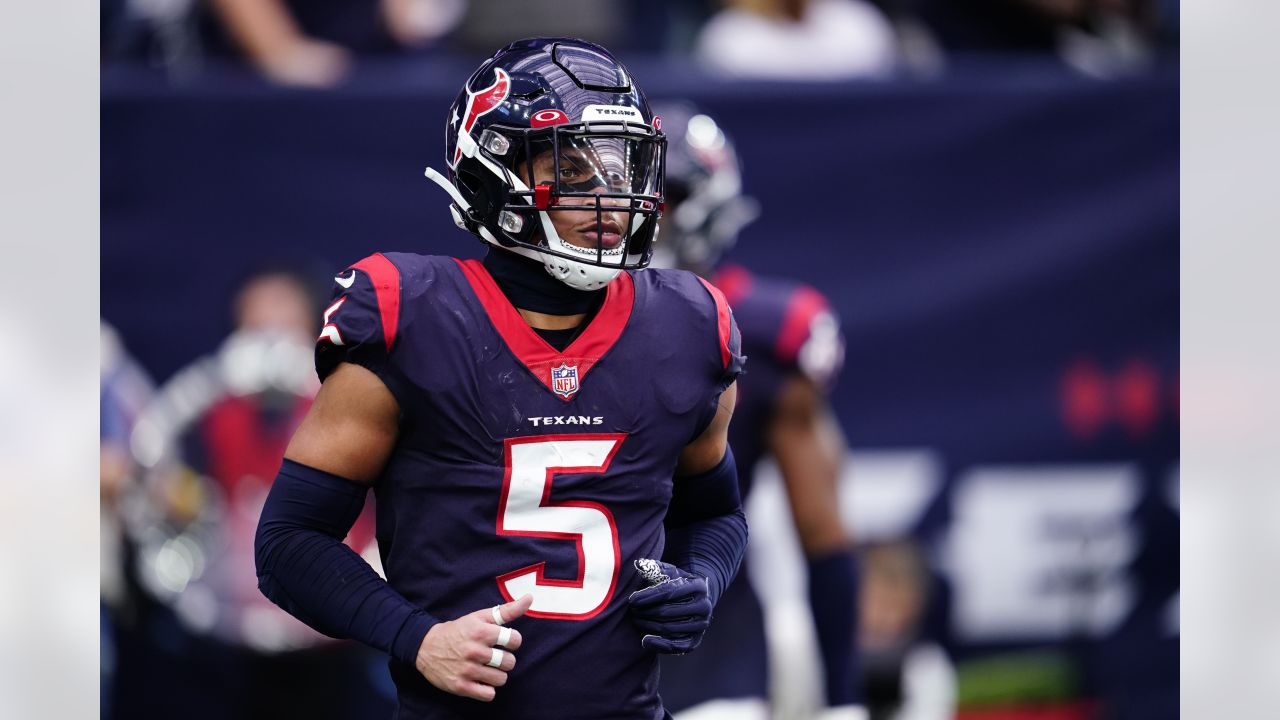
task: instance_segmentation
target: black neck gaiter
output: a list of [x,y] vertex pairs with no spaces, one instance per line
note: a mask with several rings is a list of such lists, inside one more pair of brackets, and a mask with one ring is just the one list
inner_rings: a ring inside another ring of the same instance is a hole
[[605,290],[586,291],[576,290],[549,275],[540,262],[498,248],[490,248],[482,263],[514,307],[536,312],[557,315],[593,314],[603,300]]

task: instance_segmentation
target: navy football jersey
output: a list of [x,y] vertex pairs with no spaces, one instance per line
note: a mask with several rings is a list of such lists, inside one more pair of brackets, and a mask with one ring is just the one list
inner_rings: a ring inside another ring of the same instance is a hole
[[369,256],[335,278],[341,287],[327,311],[315,354],[322,379],[341,361],[360,364],[380,376],[402,410],[398,443],[376,485],[378,546],[388,583],[412,602],[445,621],[531,593],[535,598],[527,616],[512,623],[524,636],[515,667],[491,704],[454,696],[434,688],[411,666],[391,660],[402,718],[661,718],[656,656],[640,648],[641,634],[627,618],[626,596],[643,586],[632,561],[661,556],[674,467],[680,451],[710,424],[719,395],[741,371],[743,360],[737,328],[721,292],[689,273],[656,269],[620,274],[608,287],[601,307],[576,339],[560,353],[530,329],[479,261],[392,253]]
[[[743,501],[751,490],[753,468],[767,452],[767,433],[783,383],[798,374],[807,377],[824,391],[829,390],[843,366],[844,343],[837,319],[823,295],[806,285],[779,279],[757,277],[740,266],[724,264],[711,282],[723,291],[741,331],[743,351],[751,358],[751,368],[737,385],[737,403],[729,435],[737,464]],[[715,621],[697,650],[688,656],[663,657],[661,691],[666,707],[675,712],[715,698],[762,698],[768,696],[767,648],[762,607],[750,584],[747,563],[723,594],[715,610]]]
[[759,460],[767,453],[766,432],[774,411],[777,397],[784,383],[796,374],[806,377],[824,392],[829,392],[844,365],[844,340],[838,319],[825,297],[812,287],[784,279],[760,277],[737,265],[724,264],[712,279],[712,284],[723,292],[741,331],[743,352],[753,359],[750,371],[738,389],[738,400],[730,430],[730,442],[738,464],[743,498],[749,493],[752,471]]

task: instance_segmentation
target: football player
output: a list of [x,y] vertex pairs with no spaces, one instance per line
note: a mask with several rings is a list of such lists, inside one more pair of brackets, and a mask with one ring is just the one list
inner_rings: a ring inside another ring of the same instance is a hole
[[[751,490],[752,469],[763,455],[776,459],[785,487],[796,531],[807,560],[809,598],[824,671],[826,702],[832,718],[861,715],[855,643],[858,579],[852,545],[838,517],[837,478],[846,445],[824,396],[842,368],[844,347],[839,323],[821,294],[796,282],[756,276],[739,266],[720,261],[743,227],[758,215],[756,202],[742,194],[739,162],[732,141],[712,118],[684,102],[656,107],[668,139],[666,206],[655,265],[688,269],[706,277],[725,293],[742,331],[744,349],[753,364],[742,385],[729,443],[735,448],[742,498]],[[745,566],[718,604],[716,626],[708,633],[696,657],[663,659],[660,690],[668,708],[691,718],[762,718],[767,716],[768,667],[763,613]]]
[[[399,701],[397,718],[663,718],[656,654],[690,652],[708,626],[713,608],[741,562],[747,534],[727,432],[742,364],[739,333],[722,293],[690,272],[647,269],[662,205],[663,133],[643,94],[623,66],[605,49],[573,38],[519,40],[499,51],[472,74],[447,115],[446,175],[426,172],[451,195],[454,222],[491,246],[483,261],[394,253],[370,255],[339,274],[315,352],[322,388],[290,444],[256,534],[259,584],[268,597],[324,633],[357,639],[388,652]],[[372,487],[377,500],[377,535],[386,581],[340,543]]]

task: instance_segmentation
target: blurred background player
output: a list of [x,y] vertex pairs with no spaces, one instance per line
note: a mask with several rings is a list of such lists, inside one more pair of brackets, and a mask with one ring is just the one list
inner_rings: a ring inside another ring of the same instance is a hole
[[[827,707],[849,709],[861,703],[855,637],[858,613],[858,578],[856,558],[838,511],[837,482],[846,447],[843,434],[824,398],[843,366],[843,340],[838,321],[819,292],[796,282],[753,275],[743,267],[720,261],[743,227],[757,216],[757,204],[742,194],[740,167],[732,142],[716,122],[687,103],[673,103],[657,107],[668,139],[666,186],[667,208],[654,258],[657,265],[686,269],[708,278],[724,292],[742,332],[744,351],[752,362],[739,394],[739,407],[730,430],[743,498],[751,491],[753,470],[760,458],[772,455],[781,471],[798,537],[807,560],[810,605],[821,652]],[[769,686],[764,613],[745,565],[717,608],[717,625],[708,632],[698,653],[687,658],[664,658],[661,694],[670,708],[688,718],[766,718]],[[770,542],[768,537],[755,537],[753,543]]]

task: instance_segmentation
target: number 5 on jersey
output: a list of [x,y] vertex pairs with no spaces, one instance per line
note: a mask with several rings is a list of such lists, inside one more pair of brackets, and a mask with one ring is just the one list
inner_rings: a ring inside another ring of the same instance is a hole
[[497,534],[504,536],[553,538],[577,543],[578,575],[573,581],[545,577],[545,561],[498,576],[497,583],[508,602],[529,592],[534,597],[528,616],[568,620],[585,620],[595,616],[607,605],[615,590],[621,559],[616,523],[610,511],[601,504],[583,500],[550,501],[551,487],[556,477],[571,474],[603,474],[627,435],[623,434],[592,434],[584,435],[554,435],[507,439],[505,443],[505,473],[497,520]]

